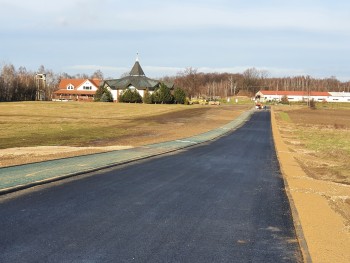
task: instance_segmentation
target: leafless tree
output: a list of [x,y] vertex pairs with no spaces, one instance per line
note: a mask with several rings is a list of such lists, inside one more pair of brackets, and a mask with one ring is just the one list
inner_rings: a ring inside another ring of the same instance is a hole
[[90,78],[94,79],[98,79],[102,80],[104,79],[104,75],[102,71],[100,70],[95,71],[93,74],[92,74]]

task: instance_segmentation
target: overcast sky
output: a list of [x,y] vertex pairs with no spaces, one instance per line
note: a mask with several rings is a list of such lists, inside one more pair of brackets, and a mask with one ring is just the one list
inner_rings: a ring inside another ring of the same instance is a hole
[[251,67],[268,70],[271,76],[292,76],[304,74],[320,78],[334,76],[343,81],[350,81],[350,1],[340,0],[267,0],[263,1],[253,0],[150,0],[144,1],[138,0],[128,1],[122,0],[0,0],[0,64],[11,63],[17,67],[24,66],[29,70],[36,70],[42,65],[57,72],[66,72],[70,74],[83,73],[90,74],[99,69],[104,73],[105,77],[118,77],[132,68],[138,51],[141,65],[148,77],[161,77],[165,75],[173,75],[189,66],[204,72],[225,72],[240,73]]

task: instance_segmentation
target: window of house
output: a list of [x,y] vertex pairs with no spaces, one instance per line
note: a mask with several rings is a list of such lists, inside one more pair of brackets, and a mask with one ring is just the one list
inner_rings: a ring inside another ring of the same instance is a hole
[[92,90],[92,86],[83,86],[83,89],[86,90]]
[[74,86],[71,84],[70,83],[67,87],[67,90],[74,90]]

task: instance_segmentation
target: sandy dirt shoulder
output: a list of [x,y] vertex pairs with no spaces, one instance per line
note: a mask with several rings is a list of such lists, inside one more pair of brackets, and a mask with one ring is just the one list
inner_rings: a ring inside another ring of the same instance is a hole
[[[302,235],[298,234],[301,241],[303,252],[306,260],[310,254],[312,262],[350,262],[350,230],[346,223],[343,216],[332,209],[332,201],[339,199],[346,200],[350,195],[350,186],[343,184],[315,179],[308,176],[302,169],[296,161],[292,152],[285,143],[280,135],[279,126],[275,118],[275,115],[272,109],[272,126],[275,145],[282,172],[286,183],[286,190],[291,200],[294,220],[297,230],[302,228]],[[309,250],[303,245],[305,240]]]

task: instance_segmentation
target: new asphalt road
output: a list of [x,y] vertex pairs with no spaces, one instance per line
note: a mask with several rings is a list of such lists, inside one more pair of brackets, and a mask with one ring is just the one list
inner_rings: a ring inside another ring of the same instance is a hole
[[0,262],[202,262],[298,262],[302,260],[292,221],[290,209],[274,148],[271,130],[270,115],[269,111],[260,111],[253,114],[252,118],[246,124],[236,131],[213,141],[173,153],[140,161],[98,172],[0,197]]

